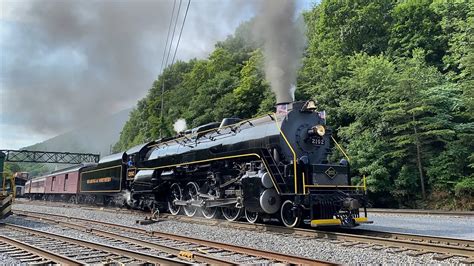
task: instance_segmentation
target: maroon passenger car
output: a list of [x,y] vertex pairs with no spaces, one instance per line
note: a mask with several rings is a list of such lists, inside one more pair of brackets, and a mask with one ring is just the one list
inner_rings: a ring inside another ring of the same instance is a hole
[[67,200],[76,201],[79,190],[79,179],[80,173],[84,170],[95,166],[95,164],[82,164],[56,171],[46,175],[34,178],[28,181],[25,186],[25,196],[36,199],[53,200]]

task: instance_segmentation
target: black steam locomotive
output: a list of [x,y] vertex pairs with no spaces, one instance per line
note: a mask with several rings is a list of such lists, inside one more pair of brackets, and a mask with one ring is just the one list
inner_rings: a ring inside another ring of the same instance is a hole
[[[330,152],[331,131],[325,124],[325,120],[316,109],[314,101],[279,104],[276,113],[249,120],[226,118],[220,123],[210,123],[187,131],[177,136],[140,145],[122,153],[103,158],[95,169],[85,171],[80,174],[80,194],[101,194],[105,196],[113,196],[125,192],[127,196],[127,204],[135,208],[157,208],[166,209],[172,214],[176,215],[182,212],[189,216],[202,215],[207,218],[214,218],[220,213],[231,222],[245,216],[248,222],[254,223],[261,218],[278,218],[286,227],[296,227],[303,221],[314,226],[328,225],[353,226],[367,222],[365,186],[352,186],[349,174],[349,165],[345,159],[338,164],[329,164],[327,159]],[[364,209],[364,215],[359,214],[360,207]]]

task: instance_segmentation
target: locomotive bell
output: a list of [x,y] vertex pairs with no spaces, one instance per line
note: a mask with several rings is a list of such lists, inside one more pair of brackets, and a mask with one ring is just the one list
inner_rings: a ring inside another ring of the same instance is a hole
[[309,110],[316,110],[317,108],[315,101],[311,100],[309,100],[306,105],[306,109]]
[[316,102],[313,100],[308,100],[303,106],[300,111],[303,112],[312,112],[316,110],[317,108]]

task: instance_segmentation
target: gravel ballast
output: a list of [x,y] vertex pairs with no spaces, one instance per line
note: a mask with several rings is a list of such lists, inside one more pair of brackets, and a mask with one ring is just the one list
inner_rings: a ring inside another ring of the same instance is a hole
[[[344,246],[336,241],[324,239],[308,239],[296,238],[291,235],[279,235],[272,233],[243,230],[236,229],[166,220],[150,225],[137,225],[136,220],[143,219],[143,216],[119,213],[114,213],[74,208],[41,206],[28,204],[16,204],[12,209],[65,215],[96,220],[159,231],[221,242],[287,254],[307,257],[336,263],[351,264],[364,264],[368,263],[387,264],[404,264],[411,263],[430,264],[434,263],[439,264],[440,262],[432,258],[436,255],[431,253],[418,256],[411,256],[406,252],[397,253],[393,250],[388,249],[376,250],[360,245],[360,247],[350,247]],[[460,259],[455,257],[442,261],[442,263],[459,263]],[[7,222],[20,223],[19,218],[12,217],[7,219]],[[85,234],[85,233],[78,231],[76,232]],[[46,231],[48,227],[44,227]]]
[[369,213],[368,215],[370,220],[375,222],[372,224],[359,226],[359,228],[389,232],[415,234],[464,239],[470,240],[474,240],[474,216],[457,216],[435,215],[400,214],[376,213]]

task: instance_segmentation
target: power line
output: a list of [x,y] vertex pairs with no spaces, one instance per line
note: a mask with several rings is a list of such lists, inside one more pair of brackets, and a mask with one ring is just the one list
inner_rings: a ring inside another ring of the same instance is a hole
[[[174,53],[173,54],[171,65],[173,65],[175,60],[180,41],[188,13],[191,0],[188,0],[188,2],[179,34]],[[177,13],[174,27],[173,32],[171,36],[171,40],[169,50],[168,48],[168,53],[165,64],[165,68],[167,67],[170,54],[171,51],[176,29],[182,2],[182,0],[180,0],[180,1]],[[164,77],[162,72],[162,80],[161,101],[161,108],[160,121],[163,122],[164,104]],[[160,138],[162,135],[162,127],[163,125],[161,123],[160,130]]]
[[171,36],[170,49],[169,47],[168,53],[165,64],[165,69],[168,65],[169,59],[170,53],[171,55],[171,50],[174,39],[176,29],[178,20],[179,18],[180,11],[182,2],[182,0],[180,0],[179,5],[175,22],[172,35]]
[[191,0],[188,0],[188,2],[185,13],[183,21],[181,27],[178,40],[177,43],[172,60],[171,66],[172,64],[173,66],[175,59],[176,55],[180,42],[180,41],[182,34],[185,23],[187,16]]
[[174,0],[174,2],[172,12],[168,29],[167,37],[164,49],[161,65],[159,73],[161,73],[163,69],[166,53],[168,45],[169,36],[171,31],[171,27],[173,20],[175,8],[176,2],[176,0]]
[[[171,17],[168,29],[167,38],[163,55],[162,62],[160,70],[162,80],[161,97],[160,117],[160,121],[161,123],[163,118],[164,96],[164,75],[163,77],[164,68],[166,68],[174,37],[174,33],[179,16],[181,5],[182,0],[180,0],[179,7],[176,16],[175,24],[172,36],[171,37],[170,47],[169,50],[167,49],[168,45],[168,42],[171,30],[171,26],[173,21],[174,13],[176,4],[176,0],[174,0],[173,8]],[[165,55],[167,50],[168,50],[168,54],[166,57],[166,62],[164,62]],[[160,138],[162,135],[162,131],[160,126]]]

